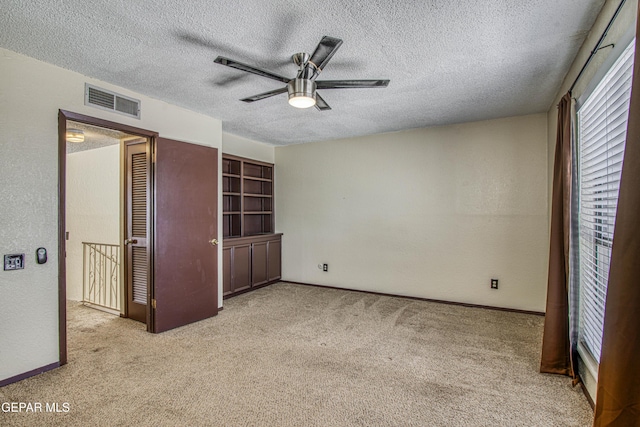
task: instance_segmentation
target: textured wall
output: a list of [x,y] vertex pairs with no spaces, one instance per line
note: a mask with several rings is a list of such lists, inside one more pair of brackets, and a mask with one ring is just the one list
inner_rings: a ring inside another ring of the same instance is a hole
[[274,163],[275,155],[275,149],[273,145],[269,145],[261,142],[255,141],[227,133],[223,132],[222,143],[222,153],[227,154],[234,155],[271,163]]
[[[164,137],[221,148],[222,142],[221,121],[116,87],[81,75],[4,49],[0,50],[0,183],[0,254],[26,253],[26,269],[0,273],[0,380],[8,378],[58,361],[58,225],[58,108],[160,132]],[[84,82],[86,82],[142,100],[142,119],[138,120],[114,113],[84,106]],[[49,262],[43,265],[34,264],[35,251],[41,245],[49,250]],[[221,240],[222,230],[220,217],[219,227]]]
[[[530,310],[543,311],[546,291],[547,241],[547,131],[545,113],[490,121],[416,130],[358,138],[276,148],[276,187],[277,231],[283,232],[283,279],[404,295]],[[492,277],[500,279],[500,290],[491,290],[489,284]],[[325,273],[316,267],[320,263],[329,263],[329,271]]]
[[113,244],[120,244],[120,144],[67,155],[66,229],[69,233],[67,244],[67,299],[78,301],[82,300],[83,261],[82,242]]

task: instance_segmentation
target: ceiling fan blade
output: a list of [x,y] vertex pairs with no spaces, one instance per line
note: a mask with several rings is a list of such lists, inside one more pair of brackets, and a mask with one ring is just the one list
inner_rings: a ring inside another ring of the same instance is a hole
[[279,81],[281,82],[288,83],[291,79],[269,72],[261,69],[238,62],[225,57],[219,56],[213,62],[247,72]]
[[342,40],[334,37],[324,36],[319,43],[316,49],[309,60],[311,62],[317,67],[319,71],[316,75],[323,70],[326,65],[332,57],[336,52],[343,42]]
[[220,86],[222,87],[235,82],[238,81],[242,80],[247,77],[250,77],[245,74],[235,74],[235,72],[233,76],[229,76],[225,78],[219,79],[211,79],[210,82],[215,86]]
[[391,80],[326,80],[322,81],[316,81],[316,85],[317,89],[336,89],[359,88],[372,88],[387,87],[390,81]]
[[286,86],[283,88],[281,88],[263,93],[242,99],[240,100],[248,103],[260,100],[286,92],[288,91],[287,87]]
[[321,96],[316,92],[316,103],[315,107],[320,111],[331,110],[331,108]]

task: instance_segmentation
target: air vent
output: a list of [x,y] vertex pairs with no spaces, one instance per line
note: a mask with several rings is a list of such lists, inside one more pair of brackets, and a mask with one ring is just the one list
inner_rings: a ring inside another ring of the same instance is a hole
[[100,88],[85,83],[85,105],[88,105],[120,113],[131,117],[140,118],[140,101]]

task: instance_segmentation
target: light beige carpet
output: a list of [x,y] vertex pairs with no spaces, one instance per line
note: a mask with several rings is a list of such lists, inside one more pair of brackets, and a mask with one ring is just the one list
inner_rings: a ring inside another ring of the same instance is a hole
[[61,368],[0,389],[0,402],[69,403],[69,413],[0,413],[0,425],[135,426],[549,426],[591,426],[592,412],[579,387],[573,389],[568,378],[538,373],[543,317],[448,305],[345,291],[281,283],[224,301],[226,307],[217,317],[158,335],[147,334],[140,323],[116,317],[71,302],[69,306],[69,364]]

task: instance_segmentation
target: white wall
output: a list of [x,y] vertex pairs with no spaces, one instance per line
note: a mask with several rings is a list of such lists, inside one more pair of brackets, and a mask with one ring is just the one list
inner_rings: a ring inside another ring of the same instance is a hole
[[[222,126],[219,120],[196,113],[4,49],[0,49],[0,213],[0,254],[26,253],[26,269],[17,271],[0,272],[0,373],[0,381],[59,361],[58,334],[58,135],[58,108],[158,132],[161,136],[222,149]],[[86,82],[142,100],[142,114],[139,120],[84,105],[84,86]],[[35,264],[35,249],[41,246],[48,248],[49,260],[44,266]],[[222,237],[222,216],[219,210],[219,241]],[[219,268],[219,284],[222,285],[222,274]],[[221,266],[221,252],[218,258]]]
[[252,159],[270,163],[274,163],[275,159],[275,147],[271,145],[223,132],[222,139],[222,149],[225,154],[233,155]]
[[[283,279],[363,290],[544,312],[548,240],[547,235],[547,131],[545,114],[488,121],[276,148],[276,230],[283,233]],[[500,279],[500,290],[490,290],[490,278]],[[329,263],[329,271],[325,273],[316,267],[320,263]]]
[[[604,31],[620,2],[619,0],[607,0],[591,30],[568,72],[548,112],[548,143],[549,207],[551,203],[554,160],[557,126],[557,105],[562,97],[567,93]],[[607,34],[601,46],[606,46],[612,44],[616,45],[616,49],[606,48],[598,51],[576,85],[572,93],[573,98],[579,98],[601,72],[604,64],[613,60],[613,56],[619,55],[619,49],[624,48],[620,42],[630,32],[635,32],[635,22],[637,15],[638,1],[627,1]],[[580,370],[580,375],[592,398],[595,399],[596,395],[597,382],[595,376],[587,369],[585,363],[579,362]]]
[[83,253],[82,242],[110,244],[120,244],[120,144],[68,154],[66,166],[67,170],[66,195],[66,229],[69,233],[67,244],[66,273],[67,299],[81,301],[83,285]]

